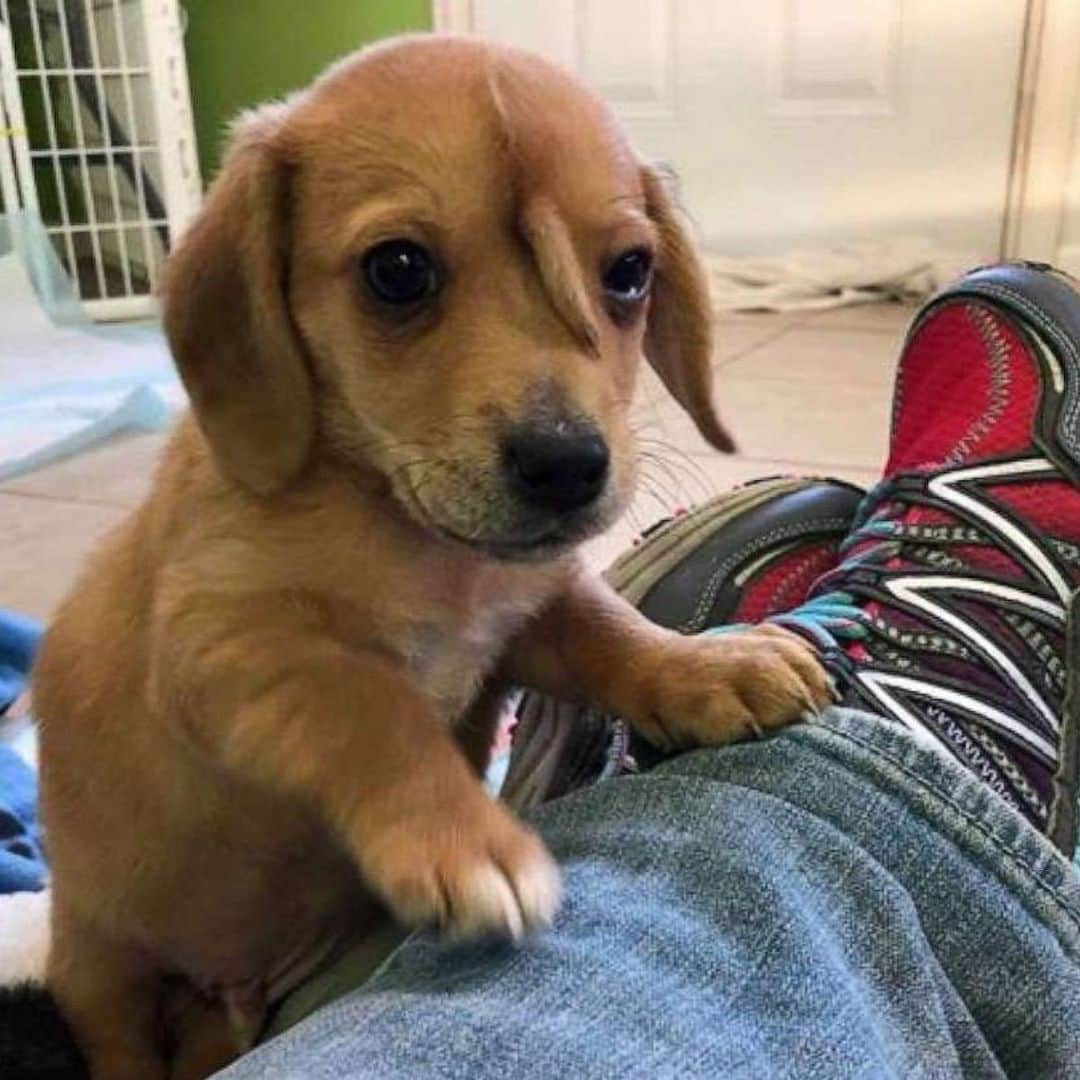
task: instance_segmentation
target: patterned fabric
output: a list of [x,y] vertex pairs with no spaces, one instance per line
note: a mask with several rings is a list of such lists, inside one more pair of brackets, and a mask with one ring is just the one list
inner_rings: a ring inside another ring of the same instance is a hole
[[816,641],[840,684],[842,702],[901,722],[916,737],[950,753],[1067,853],[1075,850],[1075,795],[1080,739],[1069,693],[1068,658],[1071,607],[1080,581],[1080,477],[1071,456],[1055,439],[1054,403],[1080,384],[1075,358],[1054,346],[1032,322],[990,298],[960,294],[933,303],[912,327],[898,372],[890,461],[883,482],[868,495],[843,550],[843,562],[815,585],[806,604],[772,619]]

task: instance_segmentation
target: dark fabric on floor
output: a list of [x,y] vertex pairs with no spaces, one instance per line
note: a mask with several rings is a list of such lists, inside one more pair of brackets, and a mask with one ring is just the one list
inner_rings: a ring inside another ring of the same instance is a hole
[[52,997],[39,987],[23,985],[0,988],[0,1076],[5,1080],[90,1080],[86,1063]]

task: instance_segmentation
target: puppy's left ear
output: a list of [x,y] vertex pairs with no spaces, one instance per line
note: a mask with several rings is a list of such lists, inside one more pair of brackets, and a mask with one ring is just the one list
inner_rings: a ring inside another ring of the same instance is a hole
[[306,463],[314,437],[315,413],[306,357],[288,309],[286,296],[289,222],[289,165],[281,143],[290,105],[266,105],[242,118],[234,129],[227,158],[201,210],[166,262],[162,289],[163,321],[176,365],[193,404],[195,415],[221,470],[239,484],[263,496],[284,488],[298,476]]
[[692,418],[703,437],[715,448],[727,452],[735,450],[735,444],[718,414],[712,399],[713,319],[705,272],[686,225],[681,219],[658,172],[644,165],[641,170],[647,213],[659,232],[659,245],[645,333],[644,350],[647,359],[672,395]]

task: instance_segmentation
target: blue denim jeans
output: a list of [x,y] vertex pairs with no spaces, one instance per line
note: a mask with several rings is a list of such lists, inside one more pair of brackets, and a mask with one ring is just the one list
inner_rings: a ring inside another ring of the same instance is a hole
[[534,817],[565,871],[566,903],[552,931],[520,949],[500,944],[447,947],[428,935],[414,935],[366,982],[226,1070],[228,1079],[321,1080],[325,1078],[503,1078],[882,1077],[1080,1077],[1080,877],[1074,868],[968,772],[877,717],[833,708],[818,724],[801,726],[764,741],[679,756],[645,775],[604,783],[548,805]]

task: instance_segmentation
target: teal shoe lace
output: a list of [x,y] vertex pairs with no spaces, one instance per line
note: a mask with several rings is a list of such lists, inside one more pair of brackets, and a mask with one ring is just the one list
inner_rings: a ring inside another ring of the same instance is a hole
[[[869,580],[873,567],[895,556],[901,547],[896,540],[897,522],[867,520],[884,500],[893,498],[893,480],[880,482],[866,493],[858,508],[852,530],[838,548],[842,561],[817,581],[807,601],[790,611],[771,616],[766,621],[797,632],[812,642],[826,660],[841,660],[843,642],[867,639],[872,632],[854,590],[839,586],[847,583],[857,571],[864,580]],[[708,629],[707,634],[717,634],[749,629],[745,624]],[[881,543],[844,558],[853,549],[876,537]]]

